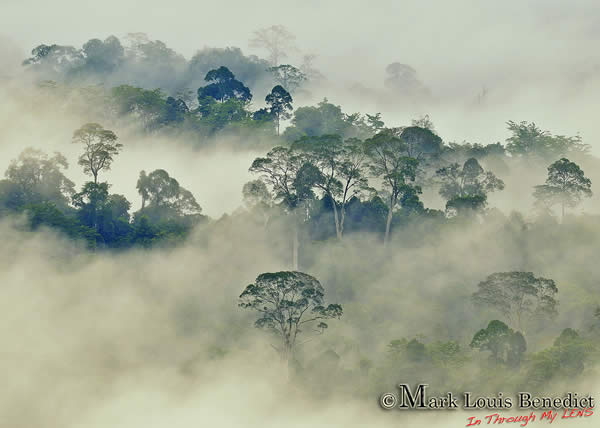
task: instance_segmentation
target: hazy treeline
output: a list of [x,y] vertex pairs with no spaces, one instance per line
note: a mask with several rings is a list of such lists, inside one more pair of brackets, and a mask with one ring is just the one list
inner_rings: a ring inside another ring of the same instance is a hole
[[[136,33],[126,48],[117,37],[89,40],[83,47],[39,45],[23,66],[37,81],[26,90],[39,102],[31,115],[43,118],[48,110],[78,123],[41,120],[38,125],[49,137],[54,129],[70,136],[59,147],[18,143],[20,154],[4,161],[5,177],[0,182],[0,234],[6,243],[1,252],[2,310],[13,326],[23,326],[26,334],[7,327],[0,336],[11,347],[4,357],[7,367],[21,367],[27,378],[8,376],[13,393],[0,394],[0,406],[13,427],[49,421],[59,427],[112,420],[124,401],[156,402],[168,408],[195,393],[211,404],[235,391],[242,375],[247,402],[241,407],[245,417],[263,417],[282,394],[291,396],[274,420],[309,406],[331,419],[327,406],[342,412],[344,400],[376,411],[375,397],[400,382],[429,382],[432,393],[475,391],[481,395],[519,391],[591,391],[597,383],[600,325],[596,253],[600,248],[596,191],[600,162],[579,134],[561,135],[530,121],[505,121],[506,141],[486,144],[446,141],[428,115],[406,123],[385,123],[380,113],[349,113],[326,98],[312,106],[294,101],[317,71],[282,63],[293,37],[278,25],[255,33],[254,43],[268,51],[269,61],[243,55],[239,49],[203,49],[188,61],[163,44]],[[181,143],[210,157],[209,147],[218,147],[236,162],[224,179],[239,182],[237,210],[212,218],[204,214],[203,190],[221,185],[217,179],[194,184],[185,168],[127,166],[138,179],[124,184],[137,199],[113,192],[118,177],[110,175],[130,151],[151,151],[148,141],[158,135],[165,151],[183,151]],[[430,94],[411,67],[397,63],[389,65],[386,86],[426,99]],[[250,150],[258,154],[248,163],[235,156]],[[75,168],[86,181],[76,183],[71,173]],[[54,410],[60,400],[68,401],[59,413]],[[265,108],[252,104],[258,93]]]

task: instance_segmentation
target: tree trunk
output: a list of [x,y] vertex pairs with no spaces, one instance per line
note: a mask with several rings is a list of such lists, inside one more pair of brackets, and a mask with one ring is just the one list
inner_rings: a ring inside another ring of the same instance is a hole
[[291,373],[293,356],[293,352],[291,344],[285,342],[284,345],[281,356],[281,361],[284,366],[285,376],[289,382]]
[[340,240],[342,239],[342,234],[340,226],[340,222],[339,220],[337,207],[334,199],[330,197],[330,199],[333,205],[334,217],[335,226],[337,239]]
[[340,239],[342,239],[343,235],[344,228],[345,214],[345,204],[343,204],[341,208],[341,212],[340,227]]
[[395,204],[395,201],[391,201],[388,213],[386,224],[386,228],[384,238],[384,246],[387,246],[388,242],[389,242],[390,232],[391,223],[393,215],[393,208]]
[[561,204],[562,211],[561,218],[561,224],[564,223],[565,211],[565,204],[564,200]]
[[298,232],[298,225],[296,219],[294,219],[294,222],[292,234],[292,270],[297,271],[298,269],[298,251],[299,247]]

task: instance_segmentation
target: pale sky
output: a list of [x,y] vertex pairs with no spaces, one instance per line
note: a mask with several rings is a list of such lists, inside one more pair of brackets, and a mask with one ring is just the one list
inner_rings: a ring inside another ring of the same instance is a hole
[[[578,133],[600,153],[600,133],[596,128],[596,106],[600,91],[600,8],[597,0],[547,0],[487,2],[479,0],[432,1],[382,0],[371,2],[352,0],[257,1],[231,0],[227,2],[106,0],[100,2],[19,0],[0,0],[0,38],[10,38],[24,53],[40,43],[70,44],[79,47],[90,38],[104,38],[112,34],[120,38],[130,32],[144,32],[190,58],[197,49],[204,47],[239,46],[244,52],[266,57],[266,52],[248,47],[248,40],[255,29],[277,24],[284,25],[297,36],[297,44],[301,52],[318,54],[315,64],[329,79],[329,87],[314,96],[320,99],[327,97],[350,112],[382,112],[387,123],[399,124],[428,112],[445,138],[458,141],[467,140],[488,143],[505,140],[507,120],[530,120],[555,133],[570,135]],[[382,89],[386,65],[398,61],[416,68],[419,77],[437,98],[437,104],[422,110],[407,111],[393,105],[382,107],[352,93],[351,85],[358,82],[369,88]],[[484,88],[490,93],[488,109],[476,117],[463,109]],[[288,59],[293,65],[301,62],[298,54]]]

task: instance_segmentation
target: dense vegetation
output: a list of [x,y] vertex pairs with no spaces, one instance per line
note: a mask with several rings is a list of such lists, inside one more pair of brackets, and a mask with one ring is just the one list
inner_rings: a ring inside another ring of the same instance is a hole
[[[390,339],[384,359],[370,354],[364,345],[354,369],[373,391],[402,378],[413,380],[432,372],[440,381],[436,387],[454,389],[463,385],[461,377],[474,367],[482,374],[478,386],[492,389],[497,385],[543,389],[553,380],[588,376],[597,364],[600,311],[587,297],[597,295],[596,284],[571,278],[570,291],[581,296],[585,330],[562,324],[558,335],[549,341],[544,323],[556,319],[561,309],[559,296],[564,283],[541,272],[533,272],[542,242],[552,245],[552,257],[573,246],[570,236],[582,236],[599,217],[578,214],[577,206],[592,195],[593,184],[583,168],[600,166],[579,136],[554,135],[533,123],[508,121],[506,142],[485,145],[444,141],[427,116],[407,124],[385,125],[380,114],[344,113],[341,107],[325,99],[314,106],[294,106],[294,97],[310,80],[320,78],[315,70],[280,63],[289,35],[280,27],[257,33],[255,43],[269,48],[270,60],[244,56],[238,48],[202,49],[189,62],[162,43],[135,34],[128,49],[115,37],[89,40],[80,50],[70,46],[39,45],[24,65],[37,78],[40,92],[52,97],[71,96],[72,108],[84,106],[98,122],[82,123],[71,139],[80,152],[78,164],[90,179],[79,187],[68,178],[66,156],[28,147],[6,166],[5,180],[0,181],[0,214],[4,217],[23,216],[29,229],[50,228],[100,253],[126,249],[182,246],[201,226],[209,234],[235,221],[261,230],[270,246],[283,250],[287,271],[261,274],[240,296],[240,307],[259,312],[256,326],[274,332],[280,341],[279,352],[309,382],[317,381],[319,372],[343,378],[337,352],[324,352],[304,365],[296,346],[303,322],[316,322],[319,334],[329,326],[322,320],[349,317],[376,322],[378,314],[363,314],[358,293],[369,293],[369,278],[379,276],[378,267],[359,263],[331,276],[337,304],[324,305],[327,288],[305,271],[319,270],[321,249],[329,248],[333,271],[340,266],[335,258],[350,245],[359,253],[380,246],[382,259],[434,244],[443,236],[458,234],[465,242],[496,227],[484,240],[504,239],[519,261],[504,271],[488,271],[467,291],[476,307],[493,312],[480,324],[459,326],[464,333],[429,339],[417,335]],[[140,171],[136,187],[142,202],[137,211],[123,195],[113,194],[104,174],[129,145],[112,130],[129,123],[142,135],[152,133],[183,138],[197,148],[231,135],[239,137],[237,149],[244,150],[251,143],[265,151],[247,167],[256,177],[241,188],[245,209],[217,220],[203,215],[200,202],[176,180],[177,171]],[[490,203],[492,195],[506,191],[506,179],[523,169],[547,172],[547,179],[532,189],[519,189],[535,198],[534,215],[526,220],[520,212],[507,217]],[[410,67],[397,63],[389,65],[387,85],[424,97],[428,95]],[[428,207],[424,201],[426,193],[444,201],[442,209]],[[254,93],[264,94],[265,108],[253,108]],[[344,286],[357,278],[365,279],[362,290]],[[266,43],[277,33],[281,44]]]

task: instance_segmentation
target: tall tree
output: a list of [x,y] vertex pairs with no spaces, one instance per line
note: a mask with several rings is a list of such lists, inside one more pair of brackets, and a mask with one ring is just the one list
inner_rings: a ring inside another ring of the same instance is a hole
[[573,137],[569,137],[560,135],[553,135],[548,131],[543,130],[534,123],[507,121],[508,130],[513,134],[507,140],[506,149],[512,156],[529,158],[534,157],[545,159],[562,156],[570,152],[577,152],[584,153],[589,151],[589,145],[583,143],[581,137],[577,136]]
[[272,73],[274,78],[276,82],[292,94],[307,80],[306,76],[302,71],[295,67],[286,63],[281,65],[269,68],[268,71]]
[[187,105],[184,100],[180,98],[176,99],[172,97],[168,97],[165,102],[165,115],[163,121],[168,124],[168,123],[179,122],[183,122],[187,113],[189,113],[189,109]]
[[17,159],[12,160],[5,173],[6,179],[15,185],[14,191],[11,199],[18,201],[18,205],[37,203],[44,201],[52,202],[63,208],[67,206],[71,196],[74,192],[74,183],[64,175],[63,170],[69,167],[65,157],[57,152],[51,157],[42,151],[31,148],[27,148],[21,152]]
[[282,206],[292,217],[292,264],[294,270],[298,268],[298,254],[299,242],[298,238],[299,228],[302,212],[308,212],[307,203],[314,198],[313,190],[315,183],[319,178],[314,166],[307,162],[304,156],[297,151],[287,147],[278,146],[269,151],[265,157],[256,158],[248,170],[253,173],[260,174],[263,181],[271,186],[274,196],[274,200]]
[[419,126],[411,126],[403,129],[399,137],[406,143],[408,156],[416,158],[421,162],[426,158],[438,155],[441,151],[442,147],[442,139],[431,130],[427,128]]
[[260,314],[254,325],[258,328],[268,330],[276,335],[280,341],[280,346],[276,347],[283,361],[289,363],[293,359],[298,335],[310,331],[308,327],[312,326],[321,333],[329,326],[324,322],[328,319],[340,318],[344,312],[340,304],[325,304],[325,289],[316,278],[305,273],[294,271],[284,271],[272,273],[264,273],[258,276],[253,284],[248,285],[240,296],[239,301],[239,307],[254,310]]
[[162,124],[165,118],[169,113],[169,107],[165,100],[165,95],[161,89],[148,90],[128,85],[121,85],[111,89],[111,97],[118,114],[125,115],[131,115],[140,120],[145,130],[151,130]]
[[504,189],[504,182],[498,178],[490,171],[485,171],[475,158],[469,158],[461,167],[458,163],[454,163],[447,166],[436,171],[436,175],[441,182],[441,186],[439,191],[440,195],[447,200],[446,209],[454,209],[459,212],[469,210],[477,210],[484,207],[486,203],[488,193]]
[[[142,209],[140,213],[147,216],[154,221],[179,219],[187,217],[198,217],[202,210],[191,192],[181,186],[177,180],[169,175],[167,171],[161,169],[157,169],[147,174],[141,170],[137,185],[138,192],[142,197]],[[146,207],[146,201],[149,201]]]
[[388,244],[390,233],[390,229],[393,216],[393,211],[403,195],[415,195],[420,193],[420,188],[414,185],[418,164],[418,160],[407,155],[407,144],[387,131],[382,131],[366,141],[366,151],[369,158],[369,168],[373,176],[381,178],[384,189],[389,192],[388,201],[388,212],[384,240],[384,245]]
[[236,99],[244,102],[248,102],[253,98],[249,88],[245,86],[242,82],[236,79],[235,76],[227,67],[222,66],[217,69],[210,70],[206,75],[204,80],[210,84],[198,89],[198,98],[201,105],[205,103],[204,98],[209,97],[220,102],[226,101],[230,99]]
[[100,222],[99,220],[100,214],[103,210],[109,195],[109,184],[107,183],[86,182],[81,191],[74,194],[72,198],[73,204],[79,211],[78,216],[84,225],[97,229],[99,228]]
[[83,167],[84,173],[92,176],[96,185],[98,181],[98,175],[101,170],[110,170],[110,168],[115,156],[122,150],[123,145],[117,142],[117,136],[113,131],[105,129],[100,125],[96,123],[87,123],[73,133],[73,143],[82,144],[84,147],[84,152],[79,158],[78,164]]
[[316,69],[314,65],[314,61],[318,56],[315,54],[304,54],[302,62],[300,69],[304,74],[308,80],[313,81],[320,81],[324,79],[324,75],[317,69]]
[[242,190],[243,200],[246,206],[250,211],[259,212],[263,219],[264,226],[266,227],[269,220],[269,214],[272,209],[273,199],[271,193],[264,182],[260,179],[256,179],[245,183]]
[[416,119],[414,119],[410,122],[412,123],[412,127],[417,127],[425,129],[430,131],[435,134],[435,127],[433,123],[428,114],[426,114]]
[[592,197],[591,184],[591,180],[585,177],[583,170],[575,163],[563,158],[551,164],[548,168],[548,176],[544,185],[535,186],[534,196],[538,202],[550,207],[560,203],[563,220],[565,213],[565,207],[575,207],[580,203],[583,197]]
[[105,244],[116,244],[119,238],[124,238],[131,229],[129,222],[129,211],[131,204],[124,196],[115,194],[109,194],[109,183],[100,183],[86,182],[81,191],[73,195],[73,205],[78,209],[77,216],[82,224],[95,229],[102,238]]
[[292,105],[293,100],[291,95],[281,85],[277,85],[272,90],[265,98],[266,103],[270,106],[270,114],[275,118],[277,126],[277,135],[280,135],[280,121],[288,119],[291,117]]
[[430,95],[430,91],[420,80],[415,69],[409,65],[395,62],[388,65],[385,70],[387,75],[384,82],[386,88],[410,99],[421,99]]
[[548,318],[554,317],[557,313],[557,308],[558,303],[555,298],[558,290],[553,280],[535,276],[530,272],[499,272],[488,276],[485,280],[478,284],[478,291],[472,294],[472,299],[476,305],[483,305],[498,311],[504,315],[510,323],[520,331],[524,331],[523,327],[526,321],[535,317]]
[[274,25],[267,28],[263,28],[255,31],[249,43],[251,47],[262,48],[269,52],[269,59],[272,65],[275,66],[279,65],[280,61],[288,56],[288,52],[295,50],[295,41],[296,37],[282,25]]
[[367,158],[362,141],[355,138],[344,140],[338,135],[326,135],[318,137],[304,137],[294,143],[292,147],[306,153],[310,162],[318,169],[318,178],[314,184],[332,203],[336,235],[338,239],[342,240],[347,205],[352,198],[359,195],[367,186],[367,181],[364,169]]
[[150,181],[146,172],[143,170],[140,172],[138,180],[136,184],[136,188],[138,192],[142,198],[142,202],[141,209],[143,210],[149,197],[149,193]]

